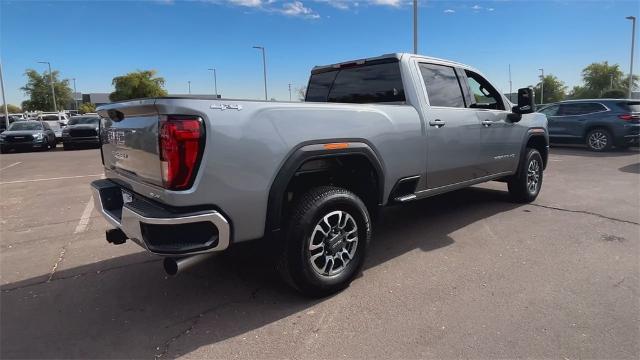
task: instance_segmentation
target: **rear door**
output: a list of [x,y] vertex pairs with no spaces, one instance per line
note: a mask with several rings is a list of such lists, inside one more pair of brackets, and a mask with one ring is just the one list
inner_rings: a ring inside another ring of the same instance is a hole
[[154,105],[154,100],[140,100],[106,106],[98,112],[102,119],[101,128],[101,135],[103,159],[105,168],[116,172],[126,177],[161,186],[162,182],[162,169],[159,154],[158,132],[159,116]]
[[558,116],[554,119],[557,132],[561,136],[571,138],[582,138],[584,135],[589,121],[598,121],[606,115],[604,115],[608,110],[604,105],[594,102],[580,102],[578,103],[566,103],[560,104]]
[[474,110],[467,108],[464,97],[460,80],[454,67],[430,63],[422,62],[418,64],[421,73],[429,104],[425,112],[427,124],[427,189],[433,189],[470,180],[483,175],[485,171],[478,166],[478,155],[481,149],[481,143],[479,139],[482,126],[476,117]]

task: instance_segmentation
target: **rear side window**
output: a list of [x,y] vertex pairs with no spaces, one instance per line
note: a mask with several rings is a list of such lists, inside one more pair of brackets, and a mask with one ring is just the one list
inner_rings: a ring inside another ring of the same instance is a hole
[[598,103],[570,103],[566,104],[562,104],[560,107],[559,115],[563,116],[584,115],[588,114],[607,110],[602,104]]
[[462,108],[465,107],[462,90],[457,76],[455,72],[454,68],[448,66],[420,63],[420,70],[426,87],[429,100],[431,106]]
[[625,112],[638,113],[640,113],[640,102],[623,102],[618,104]]
[[305,100],[309,102],[363,103],[405,103],[405,95],[398,61],[385,63],[367,64],[361,66],[338,69],[312,74],[310,80]]

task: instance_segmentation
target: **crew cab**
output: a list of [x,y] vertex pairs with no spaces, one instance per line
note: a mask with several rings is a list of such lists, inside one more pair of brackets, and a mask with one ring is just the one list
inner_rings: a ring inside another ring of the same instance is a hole
[[275,102],[223,99],[199,96],[181,96],[140,99],[105,105],[97,108],[101,119],[101,153],[106,178],[92,182],[96,206],[113,227],[106,232],[107,241],[117,244],[130,240],[164,258],[165,270],[171,275],[241,242],[257,239],[270,242],[278,253],[277,265],[284,278],[296,289],[311,296],[324,296],[346,288],[361,269],[374,228],[372,217],[383,206],[406,203],[491,180],[505,181],[514,201],[531,202],[539,195],[548,155],[547,119],[535,111],[532,89],[519,89],[518,105],[511,104],[478,70],[460,63],[411,54],[392,54],[313,68],[304,102]]

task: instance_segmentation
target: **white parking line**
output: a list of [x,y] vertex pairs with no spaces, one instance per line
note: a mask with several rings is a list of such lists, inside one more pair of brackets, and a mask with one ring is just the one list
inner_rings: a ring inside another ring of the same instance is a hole
[[93,196],[91,196],[88,202],[76,227],[74,231],[74,234],[80,233],[85,231],[87,227],[90,220],[90,217],[94,207],[94,201]]
[[17,165],[21,164],[23,162],[17,162],[12,164],[11,164],[2,168],[0,168],[0,171],[4,170]]
[[95,177],[99,177],[103,175],[104,174],[93,174],[91,175],[69,176],[65,177],[61,177],[47,178],[39,179],[21,180],[2,182],[0,182],[0,185],[10,184],[21,183],[34,182],[45,181],[56,180],[71,179],[76,178]]

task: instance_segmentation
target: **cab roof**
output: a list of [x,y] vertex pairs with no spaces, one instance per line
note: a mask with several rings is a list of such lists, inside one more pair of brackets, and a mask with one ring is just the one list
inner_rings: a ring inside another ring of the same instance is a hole
[[314,66],[312,73],[322,72],[332,68],[336,69],[348,65],[360,65],[369,62],[378,62],[386,60],[396,60],[400,61],[403,57],[414,57],[429,61],[433,61],[457,67],[468,68],[472,68],[467,65],[457,62],[449,60],[438,58],[414,54],[408,53],[391,53],[373,57],[365,58],[325,65]]

